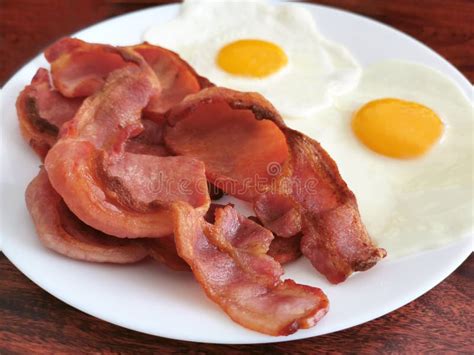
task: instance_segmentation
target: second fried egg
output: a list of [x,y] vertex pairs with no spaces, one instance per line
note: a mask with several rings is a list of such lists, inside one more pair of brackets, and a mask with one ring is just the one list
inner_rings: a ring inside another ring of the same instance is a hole
[[[388,60],[374,64],[364,69],[359,85],[351,92],[339,98],[332,107],[317,114],[311,119],[286,121],[290,126],[301,131],[318,140],[336,162],[344,179],[356,195],[363,221],[374,240],[386,249],[390,258],[401,256],[440,246],[472,233],[474,216],[473,194],[474,186],[472,166],[474,159],[474,118],[473,105],[451,80],[440,73],[420,64],[393,60]],[[359,125],[354,130],[354,121]]]

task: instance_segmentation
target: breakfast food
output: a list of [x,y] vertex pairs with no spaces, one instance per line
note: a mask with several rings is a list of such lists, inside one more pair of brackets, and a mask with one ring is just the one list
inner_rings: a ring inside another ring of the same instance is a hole
[[[279,180],[293,178],[296,184],[306,184],[291,174],[280,176],[268,170],[270,164],[285,164],[290,151],[294,153],[286,167],[287,172],[301,169],[294,163],[301,159],[309,162],[312,157],[296,153],[292,143],[295,132],[287,129],[278,113],[264,98],[254,94],[245,94],[221,88],[205,88],[195,95],[190,95],[179,105],[175,105],[168,115],[164,143],[171,153],[190,157],[163,157],[123,152],[125,142],[143,130],[139,114],[143,109],[145,118],[149,102],[157,101],[161,87],[155,70],[133,49],[144,47],[117,48],[64,39],[46,51],[53,63],[71,60],[76,54],[78,62],[84,58],[77,53],[86,53],[89,61],[94,54],[107,65],[110,58],[103,59],[104,53],[122,58],[124,64],[107,76],[106,85],[100,81],[97,87],[93,85],[97,80],[89,81],[92,73],[80,71],[72,60],[73,70],[65,68],[53,70],[53,75],[70,96],[75,92],[85,92],[86,88],[93,88],[76,115],[62,127],[61,136],[46,157],[45,166],[51,183],[74,213],[89,225],[107,234],[123,238],[156,238],[169,235],[172,231],[168,204],[174,201],[185,201],[204,213],[210,204],[204,185],[202,161],[206,166],[206,174],[209,181],[229,194],[253,201],[271,201],[265,197]],[[330,268],[322,258],[311,254],[313,248],[304,246],[310,235],[317,236],[317,232],[308,232],[302,239],[302,250],[331,282],[341,282],[353,272],[368,268],[386,254],[372,245],[359,220],[354,200],[343,214],[348,214],[348,223],[359,226],[347,240],[347,250],[355,251],[368,250],[357,254],[345,255],[344,249],[327,249],[338,237],[333,235],[328,245],[319,248],[324,255],[339,255],[347,260],[347,265]],[[289,225],[295,232],[289,236],[274,228],[272,232],[281,237],[291,237],[302,231],[305,223],[313,226],[308,213],[319,214],[326,210],[336,210],[333,202],[311,212],[312,206],[306,206],[303,197],[308,191],[283,191],[279,188],[270,192],[295,203],[295,223]],[[322,150],[321,161],[314,165],[314,179],[326,180],[329,195],[337,190],[344,189],[344,185],[330,187],[331,183],[324,175],[327,167],[334,170],[329,174],[337,178],[337,167]],[[183,193],[178,189],[163,191],[159,185],[166,179],[182,180],[193,176],[193,193]],[[319,194],[312,193],[317,203],[324,204],[326,188],[320,183]],[[268,215],[256,208],[257,214],[265,226],[269,219]],[[287,210],[277,217],[274,209],[271,213],[275,220],[287,216]],[[236,186],[223,186],[222,182],[242,182]],[[356,248],[350,243],[360,239],[360,244]],[[74,80],[64,73],[75,72]],[[341,227],[341,232],[346,234],[349,226]],[[260,179],[259,184],[249,185],[256,178]],[[227,156],[235,156],[238,161],[228,160]],[[190,151],[182,150],[183,141]],[[156,127],[150,127],[151,133],[157,133]],[[210,109],[213,113],[212,117],[205,113]],[[304,208],[309,212],[302,218]],[[265,149],[259,146],[266,140]],[[227,148],[215,150],[218,145]],[[280,210],[282,204],[274,204]],[[207,157],[215,152],[219,155]],[[159,177],[153,170],[159,171]]]
[[271,232],[252,221],[239,215],[232,206],[217,209],[215,215],[215,224],[209,225],[188,205],[175,203],[175,236],[178,252],[191,267],[196,278],[210,298],[215,302],[236,322],[250,329],[274,336],[290,334],[301,328],[305,329],[314,326],[328,311],[329,303],[325,294],[318,288],[298,284],[291,280],[280,281],[283,270],[278,262],[266,254],[273,236]]
[[[391,259],[445,245],[469,234],[472,229],[473,212],[472,197],[473,182],[470,167],[474,158],[474,141],[472,137],[472,104],[451,80],[440,73],[421,64],[394,60],[385,60],[364,68],[359,85],[352,92],[337,99],[334,106],[311,117],[311,124],[306,120],[291,120],[286,123],[296,130],[303,131],[320,143],[337,163],[342,176],[355,194],[363,221],[371,237],[386,249]],[[394,126],[387,123],[392,128],[388,133],[393,137],[381,136],[379,131],[365,131],[376,144],[385,145],[384,149],[397,149],[397,156],[381,154],[364,144],[353,130],[353,123],[362,107],[381,101],[389,104],[390,112],[386,112],[379,120],[401,117]],[[403,106],[390,105],[391,99],[396,102],[411,103],[410,111],[404,116]],[[426,134],[434,131],[441,132],[441,136],[433,140],[427,145]],[[434,125],[421,128],[417,118]],[[393,146],[398,137],[402,137],[403,144]],[[413,124],[408,126],[403,122],[403,118],[412,120]],[[421,117],[412,117],[416,110]],[[401,153],[407,149],[410,156]],[[433,113],[439,118],[434,120]]]
[[[20,121],[20,127],[23,135],[40,157],[44,158],[47,152],[55,142],[61,125],[73,117],[82,103],[85,97],[92,95],[103,86],[106,77],[111,71],[131,65],[125,51],[112,46],[100,44],[92,44],[73,38],[65,38],[56,42],[45,51],[45,56],[51,64],[51,77],[55,87],[51,86],[48,72],[45,68],[40,68],[29,86],[23,90],[17,101],[17,110]],[[146,44],[142,44],[131,48],[133,52],[138,53],[145,59],[152,69],[161,79],[154,99],[150,100],[143,114],[150,120],[161,121],[165,112],[175,104],[179,102],[188,94],[196,92],[205,87],[213,86],[208,80],[198,75],[190,66],[174,53],[163,48]],[[157,155],[162,155],[162,149],[157,149],[156,144],[152,144],[152,149]],[[130,151],[142,148],[148,148],[132,143]],[[148,128],[153,129],[150,124],[144,125]],[[138,137],[138,141],[144,140]]]
[[[61,90],[51,89],[45,70],[41,71],[46,94],[56,96],[66,102],[77,99],[63,95],[60,90],[69,96],[88,95],[79,98],[82,102],[72,118],[64,120],[50,136],[44,151],[44,167],[27,189],[26,196],[28,208],[44,245],[61,254],[84,261],[122,263],[135,262],[149,255],[174,270],[191,270],[208,294],[232,319],[248,328],[272,335],[288,335],[301,328],[311,327],[326,314],[329,302],[321,289],[298,284],[291,280],[280,281],[283,270],[278,262],[267,254],[274,236],[272,232],[259,224],[238,214],[232,206],[212,206],[215,216],[209,216],[210,200],[203,161],[184,156],[170,156],[171,151],[163,138],[172,119],[149,115],[150,102],[161,102],[159,98],[163,92],[157,63],[149,64],[135,47],[122,48],[100,45],[65,39],[55,44],[46,53],[55,66],[52,75]],[[259,133],[281,136],[276,149],[264,152],[262,156],[278,157],[282,152],[286,157],[288,150],[279,127],[270,122],[240,138],[258,153],[255,137],[260,137]],[[41,132],[39,126],[26,114],[28,87],[20,95],[17,105],[20,123],[29,122],[33,132]],[[223,266],[228,277],[216,283],[215,274],[223,272]],[[98,71],[90,71],[91,65],[80,66],[94,60],[95,53]],[[212,92],[226,94],[226,89],[217,89]],[[267,107],[272,106],[261,97],[260,102]],[[243,156],[251,160],[249,148]],[[180,83],[173,90],[180,92]],[[115,67],[120,57],[123,63]],[[63,67],[64,61],[72,67]],[[211,145],[216,141],[209,137]],[[235,169],[246,169],[243,165]],[[153,52],[152,46],[145,46]]]
[[442,134],[443,130],[443,124],[437,115],[430,109],[425,106],[412,102],[398,99],[386,98],[371,101],[363,106],[359,110],[354,116],[352,123],[353,131],[362,143],[374,151],[386,156],[397,158],[413,158],[424,154],[438,141]]
[[283,265],[291,262],[298,259],[302,255],[300,246],[301,242],[301,234],[286,238],[277,236],[273,239],[271,243],[268,251],[268,255],[272,257],[278,262]]
[[148,249],[141,245],[138,241],[114,238],[91,228],[76,217],[68,208],[58,193],[54,190],[49,181],[46,171],[42,168],[39,173],[28,186],[25,193],[27,206],[33,219],[39,237],[42,243],[49,248],[59,253],[75,259],[93,262],[130,263],[140,261],[148,255]]
[[[92,44],[76,39],[66,38],[57,42],[45,51],[45,57],[51,64],[51,73],[53,82],[58,91],[66,97],[83,97],[92,95],[102,87],[108,74],[117,69],[131,65],[130,59],[124,51],[119,48],[102,44]],[[128,48],[140,54],[157,76],[161,78],[160,86],[144,111],[144,115],[149,118],[159,119],[170,107],[179,102],[188,94],[196,92],[202,88],[212,85],[208,80],[198,75],[190,66],[174,53],[164,48],[149,45],[146,43]]]
[[[447,112],[425,98],[415,84],[411,94],[405,82],[393,92],[373,84],[373,78],[384,77],[389,90],[408,75],[441,88],[465,111],[464,102],[439,77],[415,67],[392,64],[365,70],[359,83],[360,69],[347,50],[321,37],[307,12],[291,5],[271,6],[259,1],[225,7],[221,3],[201,0],[185,2],[182,12],[173,22],[148,31],[147,38],[175,49],[198,68],[200,75],[185,60],[170,50],[147,43],[122,48],[67,38],[58,41],[44,52],[51,65],[51,83],[48,70],[40,68],[32,81],[20,94],[16,105],[23,137],[44,161],[44,166],[26,190],[27,205],[41,241],[48,248],[72,258],[91,262],[132,263],[148,256],[176,271],[191,271],[209,298],[236,322],[249,329],[276,337],[314,326],[329,310],[329,300],[320,288],[282,279],[283,266],[303,255],[330,283],[337,284],[347,280],[354,272],[367,270],[387,255],[371,238],[373,223],[386,223],[383,214],[393,210],[397,188],[418,187],[408,179],[416,169],[430,168],[439,163],[432,153],[441,152],[455,167],[473,152],[456,157],[440,149],[451,134],[450,124],[456,121],[453,107],[446,104]],[[214,26],[202,26],[199,40],[189,29],[212,15]],[[462,176],[445,190],[463,193],[468,185]],[[372,186],[384,204],[369,205]],[[225,194],[229,204],[211,203]],[[421,168],[415,168],[407,158],[417,158]],[[241,205],[253,207],[251,214],[240,211]],[[347,174],[355,195],[341,177]],[[365,212],[379,208],[369,221]],[[392,236],[401,224],[394,218]],[[356,196],[364,201],[361,216]],[[412,204],[422,212],[430,205]],[[448,224],[432,223],[438,231]],[[460,140],[461,147],[470,147],[466,140]],[[353,181],[351,173],[364,178]],[[329,147],[330,156],[318,141]],[[272,99],[276,109],[261,93]],[[362,220],[369,222],[369,234]],[[333,157],[342,167],[341,175]],[[259,19],[266,26],[255,26]],[[208,76],[216,86],[200,74]]]
[[305,118],[332,104],[333,98],[348,92],[356,86],[360,75],[360,68],[350,52],[343,47],[323,37],[318,31],[311,15],[306,11],[292,4],[270,4],[265,1],[239,1],[187,0],[181,6],[179,15],[169,22],[154,26],[145,33],[144,40],[150,43],[168,48],[176,52],[193,66],[199,73],[203,73],[216,85],[242,91],[257,91],[268,99],[285,118]]
[[72,119],[75,114],[82,103],[83,98],[68,99],[51,86],[48,71],[43,68],[39,68],[32,80],[31,84],[26,86],[19,96],[16,104],[21,133],[24,138],[40,157],[44,158],[47,152],[55,142],[60,128],[62,124]]
[[165,144],[174,154],[197,158],[206,164],[206,175],[209,181],[228,194],[247,201],[252,201],[260,194],[265,191],[275,178],[275,174],[268,168],[272,164],[282,164],[288,156],[288,147],[284,134],[275,122],[284,125],[283,120],[273,106],[260,95],[253,93],[243,93],[218,87],[205,89],[194,95],[189,95],[179,104],[173,107],[168,114],[164,135]]
[[[152,237],[161,237],[171,234],[173,226],[170,221],[168,203],[177,200],[185,201],[205,213],[209,205],[209,201],[203,163],[193,159],[178,157],[162,157],[129,153],[123,151],[124,142],[131,136],[137,135],[141,131],[140,113],[153,95],[155,75],[141,57],[136,56],[137,65],[125,67],[110,74],[106,85],[100,91],[86,99],[74,118],[62,127],[61,137],[48,153],[45,159],[45,167],[52,185],[61,196],[73,213],[90,226],[105,233],[125,238]],[[163,182],[169,179],[188,179],[193,189],[192,193],[180,190],[176,183],[161,189]]]
[[[229,194],[255,203],[255,212],[262,223],[280,237],[291,237],[302,231],[301,251],[331,283],[343,282],[352,272],[367,270],[387,254],[373,244],[361,221],[355,197],[340,176],[336,164],[318,143],[301,133],[288,128],[276,110],[262,97],[255,93],[242,93],[218,87],[212,87],[188,96],[170,111],[164,135],[165,144],[173,153],[198,159],[205,163],[208,180]],[[273,163],[281,167],[281,171],[272,172],[268,167]]]

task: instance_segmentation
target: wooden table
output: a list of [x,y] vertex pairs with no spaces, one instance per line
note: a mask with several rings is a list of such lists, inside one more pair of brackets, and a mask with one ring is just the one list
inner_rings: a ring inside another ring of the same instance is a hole
[[[69,307],[35,285],[24,276],[0,253],[0,353],[25,353],[32,352],[65,353],[90,352],[125,353],[153,352],[160,353],[213,353],[266,352],[270,353],[305,352],[390,352],[451,351],[474,352],[473,332],[474,260],[472,256],[450,276],[434,289],[410,304],[385,316],[360,326],[336,333],[311,339],[270,345],[242,346],[213,345],[178,341],[155,337],[124,329],[107,323]],[[25,62],[59,37],[69,34],[103,19],[166,1],[76,0],[0,0],[0,84],[4,84]],[[338,7],[369,16],[400,29],[425,43],[451,62],[473,82],[474,78],[474,27],[471,22],[474,17],[474,2],[467,0],[416,0],[385,1],[369,0],[325,0],[316,2]]]

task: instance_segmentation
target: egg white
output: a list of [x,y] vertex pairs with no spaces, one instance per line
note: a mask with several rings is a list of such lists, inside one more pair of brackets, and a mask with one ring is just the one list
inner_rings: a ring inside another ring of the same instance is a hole
[[[343,47],[324,38],[318,31],[311,15],[308,11],[294,4],[273,5],[263,1],[227,1],[189,0],[184,2],[179,15],[168,23],[151,28],[145,34],[144,39],[148,42],[166,47],[175,51],[191,64],[201,75],[205,76],[217,85],[243,91],[257,91],[269,99],[286,118],[302,118],[330,106],[334,97],[348,92],[357,85],[360,75],[360,67],[350,53]],[[216,63],[216,57],[222,47],[238,39],[259,39],[269,41],[283,49],[288,58],[288,64],[273,75],[265,78],[254,78],[238,76],[225,72]]]
[[[344,179],[356,195],[363,220],[370,234],[380,246],[386,248],[391,258],[405,255],[447,244],[455,239],[472,235],[474,218],[473,197],[474,186],[473,177],[474,126],[473,105],[451,80],[439,73],[423,65],[398,61],[383,61],[364,70],[359,84],[354,91],[338,99],[334,106],[306,120],[292,120],[287,122],[291,127],[299,130],[318,140],[336,162]],[[413,101],[429,107],[438,115],[445,125],[443,137],[427,154],[419,158],[402,160],[382,156],[368,149],[354,135],[351,128],[352,115],[368,101],[389,97]]]

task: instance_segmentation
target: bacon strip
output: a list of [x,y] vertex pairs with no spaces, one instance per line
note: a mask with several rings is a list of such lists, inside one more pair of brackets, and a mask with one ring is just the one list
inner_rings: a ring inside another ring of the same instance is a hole
[[208,297],[216,303],[236,322],[247,328],[270,335],[289,335],[301,328],[310,328],[326,314],[329,304],[327,298],[320,289],[298,284],[291,280],[280,281],[282,271],[280,265],[265,254],[272,237],[270,232],[257,224],[238,215],[230,205],[216,212],[216,224],[212,226],[205,222],[195,209],[183,203],[174,203],[175,237],[179,255],[190,265],[196,278],[204,289]]
[[168,110],[183,100],[187,95],[195,93],[206,87],[213,86],[207,79],[198,75],[192,67],[175,53],[164,48],[145,43],[143,44],[131,47],[135,51],[141,55],[151,67],[160,81],[162,89],[161,94],[149,103],[144,113],[145,117],[159,121]]
[[279,263],[283,265],[287,264],[300,258],[302,254],[300,247],[301,239],[301,233],[289,238],[284,238],[276,236],[271,243],[267,254],[273,258]]
[[45,170],[41,169],[39,173],[28,186],[25,194],[27,207],[32,217],[40,240],[46,247],[71,258],[93,262],[128,263],[136,262],[146,257],[149,252],[136,241],[120,239],[112,237],[93,229],[82,222],[69,210],[60,197],[50,184]]
[[126,143],[125,150],[130,153],[150,155],[161,156],[168,156],[170,155],[167,149],[164,145],[163,136],[163,123],[157,123],[153,121],[146,119],[142,119],[143,131],[137,136],[128,140]]
[[189,265],[177,254],[176,245],[174,240],[174,236],[166,236],[166,237],[150,239],[142,240],[141,242],[143,246],[147,249],[151,257],[157,261],[165,265],[169,268],[175,271],[190,271]]
[[[161,157],[123,153],[124,143],[129,137],[136,136],[142,129],[140,118],[141,111],[147,104],[154,91],[156,78],[142,58],[127,49],[123,49],[125,57],[136,62],[135,66],[128,66],[111,74],[102,90],[85,100],[76,116],[64,126],[59,140],[48,153],[45,160],[45,166],[53,186],[76,216],[89,225],[105,233],[119,237],[135,238],[144,237],[154,238],[172,234],[173,226],[169,216],[169,203],[175,199],[189,202],[203,214],[209,206],[209,202],[203,164],[193,159],[181,157]],[[184,179],[188,186],[175,185],[156,190],[165,181],[179,182]]]
[[[303,236],[301,240],[301,249],[303,253],[311,262],[316,269],[326,276],[331,283],[340,283],[355,271],[364,271],[373,266],[386,255],[386,250],[376,247],[370,238],[361,220],[355,196],[341,177],[335,163],[319,143],[299,132],[283,126],[290,150],[290,157],[285,166],[282,173],[272,187],[271,191],[259,197],[266,200],[270,193],[273,199],[275,193],[280,194],[279,199],[284,198],[299,206],[301,216]],[[262,214],[262,209],[257,208],[261,203],[258,198],[255,203],[257,216],[265,220]],[[281,227],[283,223],[276,217],[271,225]],[[288,212],[284,212],[279,219],[288,220]],[[282,232],[280,228],[274,233]]]
[[53,89],[50,83],[48,71],[43,68],[39,68],[32,80],[31,84],[26,86],[17,99],[16,106],[21,132],[24,138],[39,156],[43,159],[50,148],[56,141],[58,132],[63,123],[71,119],[77,111],[83,100],[79,98],[73,99],[64,98],[60,93]]
[[229,205],[222,208],[216,208],[214,225],[209,227],[207,235],[208,239],[221,250],[229,254],[239,265],[246,272],[269,286],[278,284],[283,273],[283,270],[279,264],[266,254],[273,239],[273,234],[268,230],[249,219],[240,215],[232,206]]
[[302,219],[298,204],[292,199],[285,195],[281,194],[286,186],[280,186],[275,193],[270,191],[260,195],[254,200],[254,209],[258,217],[262,224],[271,230],[280,237],[287,238],[294,236],[300,232],[302,228]]
[[221,88],[208,88],[194,95],[189,96],[171,110],[168,116],[169,125],[165,129],[165,144],[175,154],[195,157],[205,162],[208,180],[226,193],[251,202],[256,196],[272,183],[275,174],[271,170],[272,164],[279,165],[288,157],[288,150],[284,135],[275,123],[267,119],[267,114],[272,114],[271,118],[278,122],[282,122],[280,117],[267,101],[257,94],[244,94]]
[[[344,281],[352,272],[366,270],[386,255],[385,250],[375,247],[361,221],[355,197],[342,179],[335,163],[317,142],[301,133],[286,127],[276,110],[260,95],[249,93],[241,93],[227,89],[213,87],[189,96],[169,112],[164,136],[165,144],[173,153],[198,158],[204,162],[208,179],[231,195],[252,201],[258,218],[279,237],[291,237],[303,231],[301,250],[317,269],[327,277],[330,282],[337,283]],[[247,178],[254,179],[264,176],[260,184],[244,185]],[[231,182],[231,188],[221,182]],[[262,175],[265,168],[268,175]]]
[[[300,245],[302,234],[301,232],[297,234],[290,237],[281,237],[274,234],[274,239],[272,240],[267,253],[270,256],[282,265],[289,263],[298,259],[302,254],[300,249]],[[261,225],[264,225],[256,216],[250,216],[247,218]],[[290,223],[292,221],[287,221]]]
[[[96,92],[103,86],[108,75],[113,71],[131,64],[121,54],[117,47],[101,44],[88,43],[74,38],[64,38],[55,43],[45,51],[45,57],[51,64],[51,68],[54,85],[66,97],[79,97],[90,96]],[[205,78],[198,75],[193,68],[175,53],[164,48],[144,43],[144,44],[128,47],[143,57],[153,70],[161,85],[161,93],[152,98],[144,113],[144,117],[158,121],[163,119],[163,114],[189,94],[197,92],[203,88],[213,85]]]
[[44,54],[46,58],[51,65],[51,72],[54,86],[66,97],[86,97],[92,95],[102,88],[108,75],[113,71],[129,65],[133,65],[117,48],[109,45],[88,43],[74,38],[63,38],[45,50]]
[[[57,135],[62,124],[73,118],[85,97],[92,95],[102,88],[108,75],[113,71],[133,64],[118,48],[108,45],[88,43],[75,38],[65,38],[56,42],[45,51],[45,56],[51,64],[52,77],[57,90],[52,88],[47,69],[40,68],[28,86],[22,91],[17,100],[17,110],[23,137],[42,159],[57,139]],[[153,96],[144,112],[144,116],[157,122],[157,127],[163,126],[163,114],[187,95],[213,85],[205,78],[198,75],[193,68],[172,51],[145,43],[130,48],[144,57],[153,70],[161,85],[161,93]],[[161,135],[153,139],[151,133],[160,133],[145,118],[144,122],[146,137],[133,140],[127,145],[127,151],[135,153],[163,156],[170,155],[161,143],[157,141]]]

